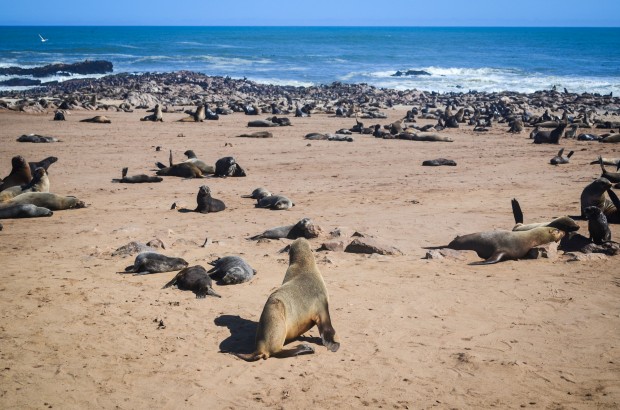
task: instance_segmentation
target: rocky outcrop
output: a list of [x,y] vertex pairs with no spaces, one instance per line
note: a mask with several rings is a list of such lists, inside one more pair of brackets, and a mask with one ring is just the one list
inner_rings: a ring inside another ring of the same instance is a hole
[[0,75],[30,75],[37,78],[46,77],[57,75],[64,76],[68,76],[72,74],[100,74],[111,73],[113,70],[113,63],[102,60],[91,61],[87,60],[86,61],[69,64],[59,63],[46,65],[41,67],[27,68],[16,67],[0,68]]

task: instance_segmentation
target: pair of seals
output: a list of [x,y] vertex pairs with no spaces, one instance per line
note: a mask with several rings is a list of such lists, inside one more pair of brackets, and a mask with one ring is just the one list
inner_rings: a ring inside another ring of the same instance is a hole
[[140,119],[140,121],[148,121],[159,122],[163,122],[163,115],[162,110],[159,104],[156,104],[153,114],[149,115],[146,116]]
[[197,298],[204,298],[207,296],[212,296],[220,298],[222,297],[212,289],[212,281],[205,268],[199,265],[188,267],[183,269],[170,281],[161,288],[163,289],[175,286],[181,290],[189,290],[194,292]]
[[10,173],[7,177],[3,178],[0,184],[0,191],[4,190],[11,187],[16,186],[27,184],[31,181],[32,177],[32,173],[30,167],[24,158],[20,155],[19,155],[12,158],[12,169]]
[[511,204],[515,221],[515,225],[512,230],[515,231],[526,231],[540,227],[549,227],[558,229],[566,233],[573,232],[579,230],[579,225],[571,218],[567,216],[557,218],[549,222],[525,224],[523,214],[519,203],[516,199],[512,199]]
[[208,263],[214,267],[208,271],[209,275],[214,279],[219,280],[218,284],[226,284],[226,285],[243,283],[251,280],[256,272],[247,262],[240,257],[236,256],[226,256]]
[[217,177],[244,177],[247,175],[245,171],[236,161],[233,157],[225,157],[216,161],[214,175]]
[[282,285],[269,296],[262,312],[257,331],[255,349],[253,353],[236,355],[247,361],[254,361],[271,357],[290,357],[302,354],[313,353],[314,349],[306,344],[301,344],[291,349],[284,349],[285,341],[294,339],[311,329],[316,324],[324,345],[332,352],[336,352],[340,346],[338,338],[332,325],[329,310],[329,299],[326,287],[321,274],[317,266],[309,244],[305,239],[298,239],[291,244],[289,252],[289,266],[286,272]]
[[215,171],[214,167],[197,158],[197,157],[193,150],[187,150],[183,153],[188,158],[183,162],[191,163],[201,170],[204,175],[209,174],[213,174]]
[[197,196],[197,206],[194,212],[205,213],[210,213],[223,211],[226,208],[224,202],[211,196],[211,192],[209,187],[203,184],[199,189]]
[[30,162],[28,163],[31,171],[34,175],[34,171],[38,168],[43,168],[47,171],[50,165],[56,162],[57,162],[58,158],[54,156],[50,156],[38,162]]
[[254,199],[259,200],[265,197],[273,195],[268,191],[268,190],[262,187],[261,187],[254,189],[250,195],[243,195],[240,197],[245,198],[250,198]]
[[155,183],[163,181],[163,178],[160,177],[150,176],[143,174],[136,175],[127,177],[128,167],[124,167],[122,170],[122,179],[113,179],[112,182],[125,183]]
[[34,173],[32,180],[27,185],[15,186],[11,187],[0,192],[0,203],[9,201],[13,198],[27,192],[49,192],[50,185],[48,175],[44,168],[37,168]]
[[[602,177],[597,179],[583,189],[580,200],[581,206],[581,216],[585,218],[585,209],[590,206],[596,206],[604,213],[607,218],[609,223],[620,223],[620,200],[613,190],[611,189],[612,183],[607,179]],[[609,200],[605,196],[605,192],[609,194]]]
[[157,162],[156,165],[159,169],[155,174],[162,176],[175,176],[185,178],[203,178],[204,176],[203,172],[194,164],[190,162],[182,162],[177,164],[173,164],[172,157],[172,151],[170,151],[169,158],[169,162],[170,166],[166,167],[165,165],[160,162]]
[[[605,167],[603,161],[601,157],[599,157],[599,162],[601,169],[602,172],[601,177],[605,178],[611,182],[616,183],[620,182],[620,173],[614,172],[608,172]],[[620,163],[616,168],[620,169]]]
[[143,252],[138,254],[134,262],[134,264],[126,267],[124,272],[120,273],[134,273],[134,275],[140,275],[165,272],[180,270],[188,266],[188,262],[181,258],[170,257],[154,252]]
[[529,250],[535,247],[552,242],[557,242],[564,236],[564,232],[558,229],[549,227],[539,227],[526,231],[493,231],[470,234],[456,237],[448,246],[448,248],[459,250],[474,250],[478,255],[486,261],[473,262],[472,265],[484,265],[497,263],[501,261],[522,258],[527,254]]
[[597,206],[589,206],[584,209],[586,218],[588,221],[588,228],[590,235],[590,239],[596,244],[600,244],[611,240],[611,232],[605,215]]

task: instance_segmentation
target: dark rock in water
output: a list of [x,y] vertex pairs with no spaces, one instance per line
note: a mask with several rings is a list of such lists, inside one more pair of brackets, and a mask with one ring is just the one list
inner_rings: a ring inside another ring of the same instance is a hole
[[13,78],[4,81],[0,81],[0,86],[33,86],[40,85],[41,81],[40,80],[36,80],[21,78]]
[[400,70],[390,76],[394,76],[398,77],[403,76],[409,76],[426,75],[430,76],[431,75],[429,72],[422,70],[414,70],[400,71]]
[[72,74],[105,74],[113,71],[113,64],[110,62],[102,60],[93,61],[85,60],[87,61],[69,64],[59,63],[46,65],[41,67],[29,68],[14,67],[0,68],[0,75],[31,75],[38,78],[56,75],[64,75],[68,76]]

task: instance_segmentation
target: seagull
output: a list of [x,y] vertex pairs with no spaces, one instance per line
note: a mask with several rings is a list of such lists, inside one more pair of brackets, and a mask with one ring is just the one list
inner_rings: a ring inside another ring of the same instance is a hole
[[45,42],[49,40],[45,38],[39,34],[38,34],[41,40],[41,42]]

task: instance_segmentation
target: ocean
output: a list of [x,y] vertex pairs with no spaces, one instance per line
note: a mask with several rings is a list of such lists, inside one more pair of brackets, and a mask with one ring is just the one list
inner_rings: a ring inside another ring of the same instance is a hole
[[[18,66],[29,67],[55,63],[71,63],[86,60],[108,60],[114,64],[114,73],[166,72],[180,70],[191,70],[209,75],[248,79],[262,83],[303,86],[340,82],[349,83],[366,83],[379,87],[445,92],[490,91],[505,91],[532,92],[556,87],[574,92],[620,93],[620,28],[438,28],[416,27],[0,27],[0,67]],[[425,75],[393,76],[396,72],[409,70],[424,71]],[[50,77],[41,81],[63,80],[69,77]],[[0,81],[13,77],[0,76]],[[39,34],[48,40],[42,43]]]

